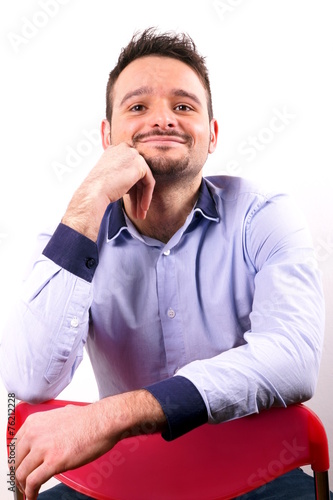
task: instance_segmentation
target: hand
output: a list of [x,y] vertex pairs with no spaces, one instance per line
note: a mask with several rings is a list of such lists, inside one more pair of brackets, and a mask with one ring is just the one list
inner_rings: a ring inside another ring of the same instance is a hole
[[[120,432],[115,431],[113,436],[106,432],[109,428],[104,421],[103,412],[96,411],[95,405],[81,406],[70,405],[63,408],[32,414],[28,418],[17,434],[16,449],[16,479],[19,489],[25,493],[27,500],[36,500],[41,485],[55,474],[83,465],[95,459],[113,447],[119,439]],[[115,421],[115,430],[118,425]]]
[[29,416],[16,435],[16,479],[19,489],[25,493],[27,500],[36,500],[41,485],[58,473],[81,466],[97,458],[113,448],[117,442],[130,436],[164,431],[167,425],[166,418],[158,401],[147,391],[143,389],[105,398],[95,403],[84,406],[69,405],[63,408],[36,413]]
[[108,146],[98,162],[88,175],[74,195],[63,218],[62,222],[85,235],[96,242],[101,221],[108,204],[118,200],[128,193],[131,206],[131,213],[135,218],[144,219],[150,206],[155,183],[151,170],[144,159],[136,149],[123,142],[116,146]]

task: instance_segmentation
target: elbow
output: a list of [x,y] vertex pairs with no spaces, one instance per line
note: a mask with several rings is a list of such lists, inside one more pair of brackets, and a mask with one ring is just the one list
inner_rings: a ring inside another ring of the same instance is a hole
[[295,403],[301,403],[310,400],[314,396],[316,389],[318,380],[319,368],[319,360],[315,353],[312,353],[305,362],[304,361],[291,379],[291,384],[286,392],[288,395],[285,399],[287,405]]
[[37,404],[42,403],[51,399],[54,399],[55,395],[54,398],[45,391],[36,390],[32,390],[28,388],[20,388],[15,394],[16,399],[32,404]]
[[312,334],[305,335],[304,333],[299,339],[294,351],[295,354],[287,372],[291,373],[290,379],[294,386],[294,391],[292,386],[290,391],[294,396],[295,402],[304,402],[310,400],[314,395],[317,387],[323,346],[323,327],[312,330]]
[[305,381],[300,385],[299,390],[295,394],[293,403],[300,403],[305,402],[309,400],[314,396],[316,385],[317,384],[312,381]]
[[7,391],[15,397],[15,399],[27,402],[27,403],[36,404],[41,403],[54,398],[57,397],[60,391],[57,387],[49,384],[45,379],[36,381],[28,377],[24,378],[20,380],[16,377],[15,383],[13,379],[2,374],[3,383]]
[[303,360],[301,374],[302,380],[302,401],[306,401],[310,399],[314,396],[317,386],[318,381],[322,350],[321,346],[312,346],[311,348],[309,347],[306,358]]

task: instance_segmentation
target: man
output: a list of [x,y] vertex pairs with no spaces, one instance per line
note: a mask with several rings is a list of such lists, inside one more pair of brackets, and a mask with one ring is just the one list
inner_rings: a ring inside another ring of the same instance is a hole
[[[323,297],[310,238],[301,217],[287,196],[265,192],[241,179],[224,177],[202,178],[202,169],[208,154],[213,153],[217,145],[218,125],[213,116],[211,95],[207,69],[192,40],[184,35],[158,34],[153,30],[148,30],[136,36],[122,52],[107,85],[107,112],[101,128],[104,153],[74,195],[60,224],[52,236],[43,235],[41,254],[24,286],[22,300],[2,342],[2,374],[7,387],[21,399],[35,402],[56,397],[71,380],[86,344],[98,384],[101,400],[86,407],[77,407],[36,415],[17,434],[17,481],[29,500],[36,499],[40,486],[55,473],[88,462],[110,449],[133,429],[151,428],[171,440],[206,422],[216,423],[243,416],[273,406],[283,406],[310,398],[316,386],[323,336]],[[307,478],[297,483],[299,498],[307,498],[308,484]],[[59,498],[62,488],[43,494],[39,498]]]

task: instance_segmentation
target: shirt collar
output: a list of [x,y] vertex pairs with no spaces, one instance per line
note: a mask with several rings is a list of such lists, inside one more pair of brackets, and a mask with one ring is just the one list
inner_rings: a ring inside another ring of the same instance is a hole
[[195,212],[201,212],[203,216],[207,219],[212,220],[218,222],[220,218],[217,209],[216,205],[205,178],[203,178],[200,188],[199,195],[197,202],[194,209]]
[[125,218],[122,205],[122,200],[118,200],[118,201],[113,203],[112,206],[111,212],[109,216],[108,235],[108,241],[109,241],[115,238],[125,229],[127,229],[126,221]]
[[[208,186],[205,178],[203,178],[200,188],[198,200],[194,208],[194,212],[200,212],[206,219],[218,222],[219,220],[219,215],[213,198]],[[112,204],[112,208],[109,216],[108,233],[108,241],[116,238],[124,230],[128,230],[123,210],[122,200],[119,200]]]

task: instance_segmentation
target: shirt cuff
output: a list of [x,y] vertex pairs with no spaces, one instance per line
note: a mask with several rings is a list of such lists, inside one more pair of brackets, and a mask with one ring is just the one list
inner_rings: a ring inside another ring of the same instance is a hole
[[167,441],[175,439],[201,425],[208,421],[208,414],[205,403],[196,387],[191,381],[184,377],[178,375],[173,377],[156,383],[144,388],[148,391],[155,397],[160,404],[165,414],[168,425],[168,429],[162,433],[162,437]]
[[73,274],[91,283],[98,264],[98,251],[96,243],[85,236],[66,225],[60,223],[44,250],[43,254],[58,265]]

